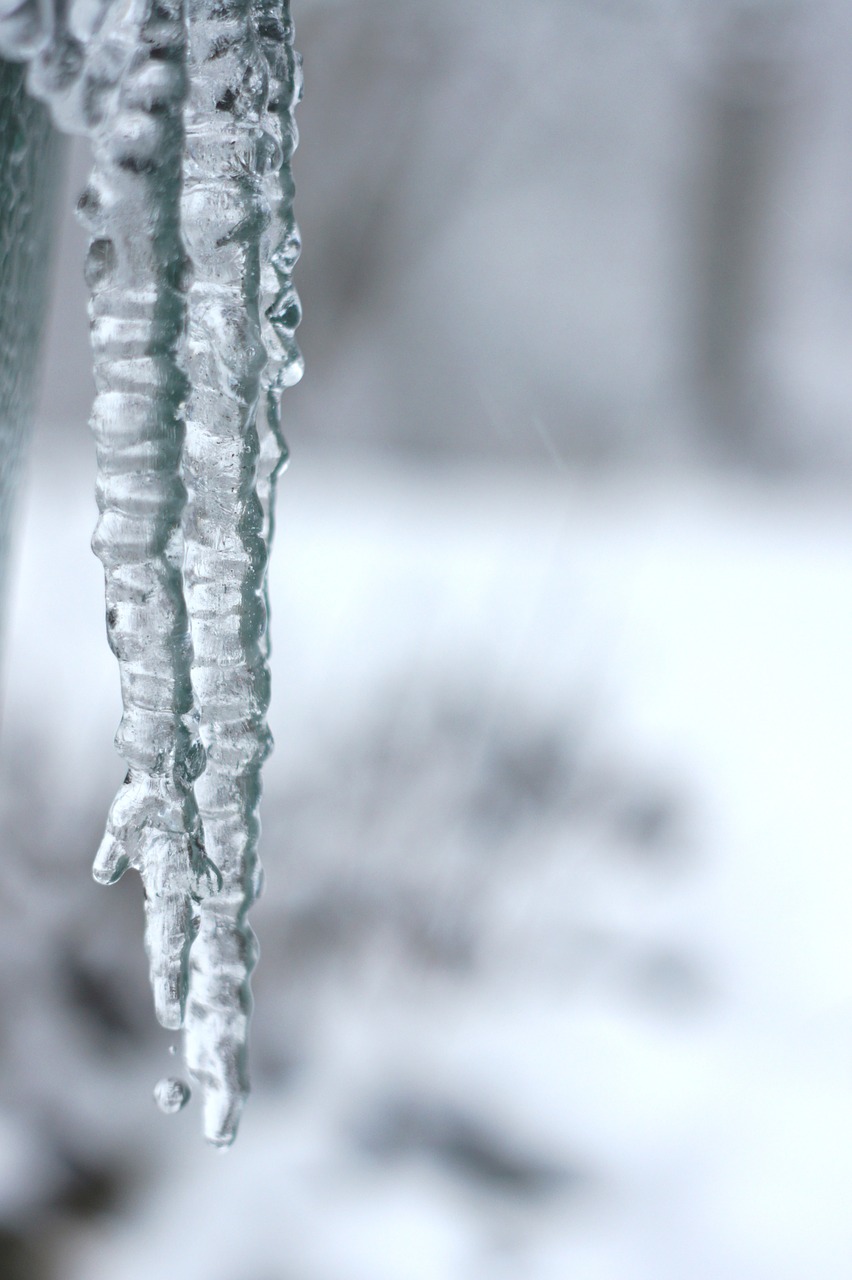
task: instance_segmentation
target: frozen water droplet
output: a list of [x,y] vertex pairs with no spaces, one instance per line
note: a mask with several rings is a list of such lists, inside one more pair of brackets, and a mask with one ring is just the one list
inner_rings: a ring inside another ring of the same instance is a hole
[[190,1088],[182,1081],[173,1077],[167,1077],[160,1080],[154,1088],[154,1097],[158,1107],[165,1114],[175,1114],[185,1106],[190,1096]]
[[177,1046],[173,1044],[168,1047],[168,1052],[170,1056],[176,1056],[177,1052]]

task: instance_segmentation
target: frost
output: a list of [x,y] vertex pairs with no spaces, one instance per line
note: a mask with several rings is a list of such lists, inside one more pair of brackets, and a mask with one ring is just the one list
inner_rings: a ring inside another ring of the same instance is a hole
[[270,0],[86,0],[12,4],[0,0],[0,50],[28,62],[29,90],[49,104],[59,126],[90,137],[95,167],[78,209],[90,235],[87,263],[96,391],[92,422],[97,448],[99,517],[92,545],[104,567],[108,640],[119,663],[124,711],[115,742],[128,767],[93,867],[96,879],[111,884],[130,866],[140,872],[146,893],[146,942],[157,1017],[165,1027],[185,1026],[186,1065],[203,1087],[206,1136],[219,1146],[232,1142],[248,1087],[246,1045],[251,1003],[249,983],[258,948],[246,915],[262,885],[257,853],[262,764],[272,746],[266,720],[269,698],[266,568],[272,529],[275,476],[285,456],[278,411],[279,391],[298,380],[303,367],[293,335],[301,315],[291,276],[299,251],[289,164],[297,139],[292,113],[302,82],[286,3]]

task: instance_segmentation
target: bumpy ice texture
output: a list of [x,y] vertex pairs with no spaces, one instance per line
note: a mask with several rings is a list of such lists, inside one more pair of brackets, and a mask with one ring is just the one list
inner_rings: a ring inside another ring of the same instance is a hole
[[246,915],[262,884],[258,858],[260,770],[272,744],[266,722],[269,694],[266,570],[272,527],[274,478],[285,456],[278,409],[280,390],[298,380],[303,366],[293,336],[300,315],[291,275],[299,250],[289,163],[297,138],[292,113],[302,85],[288,9],[283,0],[83,0],[12,4],[0,0],[0,49],[29,61],[29,86],[50,105],[60,126],[89,135],[95,166],[79,210],[91,236],[87,264],[97,394],[92,419],[97,448],[99,518],[92,545],[104,565],[108,637],[120,667],[124,712],[116,743],[128,766],[95,861],[95,878],[110,884],[130,866],[141,872],[146,894],[146,941],[157,1015],[165,1027],[185,1026],[185,1060],[203,1089],[205,1134],[217,1146],[232,1142],[248,1087],[246,1045],[251,1003],[249,983],[258,948]]
[[[261,767],[271,745],[266,719],[269,697],[265,587],[271,508],[269,485],[282,456],[276,407],[269,405],[299,365],[292,338],[296,315],[280,302],[292,292],[286,246],[292,237],[289,202],[284,210],[279,175],[284,159],[283,113],[287,118],[288,161],[292,150],[290,110],[298,90],[297,64],[291,53],[291,28],[279,6],[240,1],[212,8],[206,0],[187,0],[189,89],[185,112],[186,141],[181,220],[194,274],[187,295],[187,395],[184,470],[190,496],[185,521],[185,582],[195,650],[193,672],[208,765],[195,784],[208,856],[221,874],[221,885],[201,898],[199,935],[191,955],[190,999],[187,1014],[187,1062],[204,1087],[206,1132],[216,1141],[227,1141],[247,1088],[245,1048],[250,1002],[249,981],[257,946],[245,913],[261,887],[257,851]],[[261,472],[261,430],[269,461]]]

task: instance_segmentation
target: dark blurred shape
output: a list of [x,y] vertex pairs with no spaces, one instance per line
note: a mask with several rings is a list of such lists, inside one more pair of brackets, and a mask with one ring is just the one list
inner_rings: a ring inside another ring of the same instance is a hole
[[359,1146],[378,1159],[397,1159],[426,1154],[459,1176],[486,1189],[520,1197],[537,1197],[557,1193],[576,1193],[589,1188],[594,1179],[584,1168],[554,1165],[545,1157],[513,1145],[509,1135],[447,1104],[423,1098],[401,1097],[385,1102],[364,1125],[359,1136]]
[[106,1039],[133,1042],[141,1039],[138,1019],[133,1019],[134,1006],[127,998],[127,993],[121,975],[117,976],[93,965],[83,956],[70,953],[61,968],[67,985],[67,994],[70,1004],[81,1011],[92,1022],[99,1033]]
[[704,1004],[708,995],[708,985],[705,977],[692,957],[676,951],[659,948],[650,951],[636,960],[631,967],[632,982],[638,995],[670,1013],[688,1013],[698,1011]]
[[133,1178],[129,1177],[127,1171],[93,1165],[70,1153],[64,1153],[65,1180],[54,1201],[54,1208],[70,1216],[88,1220],[112,1215],[122,1208],[132,1184],[139,1181],[138,1170]]
[[804,15],[799,4],[724,4],[710,23],[702,88],[705,157],[695,224],[695,258],[697,269],[695,356],[699,404],[710,449],[760,466],[781,461],[789,442],[773,430],[773,414],[779,410],[779,391],[768,374],[763,347],[772,316],[775,259],[778,251],[773,215],[783,190],[785,156],[791,131],[795,128],[803,59],[802,41],[790,40],[791,28],[801,28]]
[[572,797],[576,749],[570,726],[543,728],[529,725],[520,718],[507,720],[501,727],[501,732],[488,740],[481,763],[477,788],[472,800],[473,823],[492,837],[507,834],[525,821],[534,823],[543,812],[565,812]]
[[55,1274],[46,1252],[36,1234],[19,1233],[0,1226],[0,1275],[5,1280],[52,1280]]
[[680,806],[673,796],[654,791],[650,783],[648,790],[622,799],[617,808],[616,821],[619,832],[627,841],[641,851],[651,854],[670,851],[672,840],[677,833],[677,827],[680,816]]

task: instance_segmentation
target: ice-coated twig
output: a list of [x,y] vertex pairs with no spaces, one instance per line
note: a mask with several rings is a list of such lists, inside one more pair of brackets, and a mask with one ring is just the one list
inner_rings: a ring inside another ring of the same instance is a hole
[[185,38],[181,0],[132,0],[118,19],[102,32],[90,59],[89,76],[97,69],[99,94],[86,105],[95,166],[78,208],[91,237],[87,260],[96,396],[91,423],[97,444],[99,517],[92,544],[105,569],[107,636],[120,665],[124,712],[115,743],[129,765],[125,781],[112,805],[93,871],[98,881],[111,884],[130,866],[140,871],[146,893],[146,942],[158,1019],[167,1027],[181,1026],[186,994],[188,958],[201,888],[214,872],[205,859],[193,784],[205,764],[190,676],[192,651],[182,583],[182,520],[186,494],[179,472],[184,433],[182,408],[188,387],[179,352],[184,328],[186,262],[179,230],[183,137],[180,108],[186,89]]
[[[284,365],[273,322],[282,276],[264,260],[287,237],[289,227],[280,225],[284,200],[278,175],[282,162],[280,68],[296,68],[288,53],[268,57],[280,31],[272,26],[275,9],[246,0],[187,0],[189,91],[184,113],[186,140],[182,213],[183,237],[194,268],[187,301],[187,369],[189,376],[184,471],[189,497],[185,520],[185,584],[194,644],[193,680],[201,712],[207,767],[195,786],[209,855],[222,875],[222,885],[201,900],[199,933],[191,953],[186,1049],[188,1068],[204,1087],[205,1136],[219,1146],[232,1142],[247,1089],[246,1042],[251,1003],[249,982],[258,949],[246,915],[261,886],[257,852],[261,766],[272,745],[266,720],[269,698],[264,591],[270,526],[257,490],[261,451],[257,410],[264,399],[260,425],[278,439],[277,411],[269,412]],[[289,38],[289,20],[279,11],[280,30]]]

